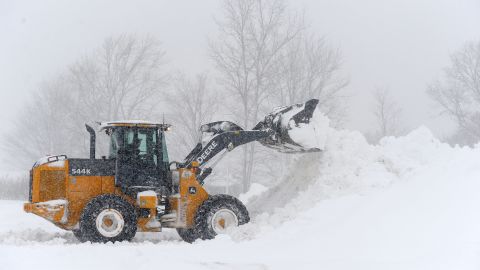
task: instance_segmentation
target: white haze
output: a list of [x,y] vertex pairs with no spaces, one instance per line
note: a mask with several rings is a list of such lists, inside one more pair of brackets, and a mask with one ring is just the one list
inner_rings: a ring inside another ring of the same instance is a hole
[[[480,1],[476,0],[402,0],[387,1],[377,0],[356,1],[352,0],[321,1],[313,0],[289,1],[292,6],[304,12],[313,31],[321,34],[342,51],[344,73],[350,77],[350,84],[347,89],[350,96],[349,103],[347,128],[368,132],[373,129],[373,117],[371,112],[372,92],[376,87],[388,87],[403,110],[405,127],[409,129],[425,124],[439,137],[447,136],[455,127],[448,119],[438,116],[438,112],[425,94],[426,85],[442,74],[442,68],[449,64],[449,55],[467,41],[480,39]],[[0,0],[0,119],[4,133],[9,127],[19,109],[30,97],[42,80],[48,80],[82,55],[100,46],[106,37],[123,33],[149,34],[161,40],[172,70],[180,69],[192,73],[211,69],[211,63],[207,55],[207,36],[214,36],[216,31],[214,16],[220,16],[220,0],[184,1],[12,1]]]

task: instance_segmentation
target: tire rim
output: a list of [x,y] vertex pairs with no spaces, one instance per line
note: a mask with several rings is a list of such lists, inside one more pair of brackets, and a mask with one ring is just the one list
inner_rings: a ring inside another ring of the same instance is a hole
[[228,209],[220,209],[214,214],[211,220],[211,225],[213,229],[216,234],[225,234],[229,228],[238,226],[238,219],[236,214],[232,211]]
[[110,238],[117,236],[121,233],[124,227],[124,219],[121,213],[114,209],[105,209],[97,216],[96,221],[96,227],[98,231],[102,236]]

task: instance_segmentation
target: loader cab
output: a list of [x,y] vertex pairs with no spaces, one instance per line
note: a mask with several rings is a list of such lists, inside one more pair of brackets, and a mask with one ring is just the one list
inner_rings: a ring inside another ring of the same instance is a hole
[[129,194],[147,190],[156,190],[162,187],[169,187],[169,167],[168,152],[165,140],[165,132],[169,129],[170,125],[145,122],[110,122],[102,125],[102,128],[110,138],[110,142],[108,159],[115,160],[115,184],[123,189],[125,193]]

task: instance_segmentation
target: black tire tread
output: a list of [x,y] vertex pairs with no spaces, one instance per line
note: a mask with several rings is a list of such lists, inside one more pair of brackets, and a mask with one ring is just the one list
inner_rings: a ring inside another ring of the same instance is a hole
[[80,229],[74,229],[76,230],[72,230],[73,235],[74,233],[75,238],[81,242],[85,242],[86,241],[85,238],[81,232]]
[[197,212],[195,219],[195,228],[200,238],[204,240],[211,239],[215,238],[216,234],[210,226],[208,220],[210,216],[217,210],[224,208],[230,209],[236,214],[238,219],[239,225],[247,224],[250,220],[248,211],[244,204],[239,200],[233,196],[222,194],[210,196],[200,207]]
[[[112,194],[106,194],[95,197],[85,207],[80,218],[80,227],[79,232],[74,232],[75,236],[79,235],[79,240],[83,242],[87,241],[104,243],[109,242],[113,242],[130,241],[135,236],[137,229],[137,215],[134,206],[119,196]],[[105,237],[97,231],[95,221],[99,213],[106,208],[111,208],[120,211],[123,216],[125,224],[122,232],[118,236],[110,238]]]
[[196,240],[200,238],[195,227],[193,228],[188,228],[190,229],[182,228],[176,228],[177,232],[182,239],[184,241],[188,243],[192,243],[196,241]]

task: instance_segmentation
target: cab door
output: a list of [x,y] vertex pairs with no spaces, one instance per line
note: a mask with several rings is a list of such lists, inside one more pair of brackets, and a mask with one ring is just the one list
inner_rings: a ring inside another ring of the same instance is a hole
[[121,145],[118,150],[116,165],[116,184],[125,189],[137,189],[142,190],[158,188],[161,184],[162,180],[162,167],[159,161],[159,154],[160,152],[158,131],[154,128],[145,128],[134,127],[130,128],[123,128],[122,141]]

